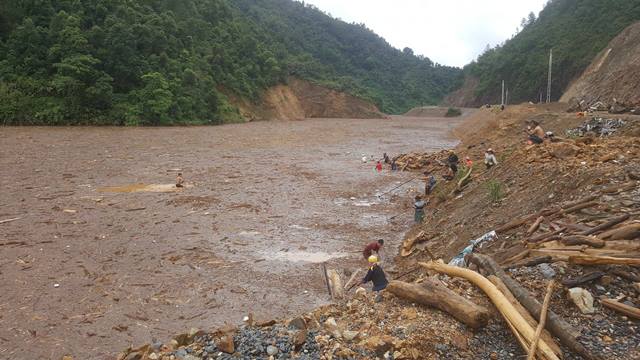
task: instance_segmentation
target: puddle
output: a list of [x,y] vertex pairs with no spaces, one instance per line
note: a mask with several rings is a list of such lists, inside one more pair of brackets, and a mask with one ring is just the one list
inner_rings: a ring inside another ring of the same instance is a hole
[[304,251],[287,251],[289,252],[263,253],[269,258],[275,260],[294,262],[321,263],[325,262],[329,260],[339,258],[343,258],[349,255],[345,253],[329,253],[320,251],[316,252]]
[[176,184],[133,184],[129,185],[114,187],[105,187],[96,189],[99,192],[124,193],[147,192],[176,192],[181,190],[174,185]]

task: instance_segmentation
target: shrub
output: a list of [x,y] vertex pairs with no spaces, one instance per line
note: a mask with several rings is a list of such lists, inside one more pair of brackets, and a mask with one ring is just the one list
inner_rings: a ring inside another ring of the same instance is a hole
[[494,203],[500,201],[503,197],[504,199],[504,192],[502,183],[498,181],[494,180],[490,180],[487,184],[487,187],[490,200]]
[[462,115],[462,113],[460,109],[452,107],[448,108],[447,112],[445,115],[445,117],[457,117]]

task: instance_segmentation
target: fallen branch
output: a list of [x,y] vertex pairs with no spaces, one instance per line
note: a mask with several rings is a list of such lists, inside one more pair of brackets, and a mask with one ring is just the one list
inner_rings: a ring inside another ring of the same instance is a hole
[[[506,274],[493,259],[485,255],[479,254],[472,254],[469,258],[471,262],[477,265],[483,269],[488,273],[496,276],[501,279],[521,304],[534,316],[539,318],[541,314],[542,306],[531,294],[516,281]],[[594,354],[583,346],[577,339],[579,333],[566,322],[552,311],[549,311],[547,321],[550,332],[558,338],[562,344],[574,352],[589,360],[601,359],[600,357]]]
[[640,309],[621,303],[612,299],[605,298],[600,300],[600,303],[604,306],[611,309],[621,313],[625,315],[636,319],[640,319]]
[[[521,305],[513,295],[506,285],[502,281],[502,280],[494,275],[486,277],[499,289],[518,311],[529,324],[532,328],[536,328],[538,325],[538,321],[532,317],[530,313]],[[557,354],[561,355],[562,351],[557,343],[546,329],[544,329],[541,336],[544,340],[553,350]]]
[[540,216],[529,228],[526,233],[526,236],[530,236],[531,235],[537,231],[540,225],[544,219],[544,216]]
[[560,228],[560,229],[536,236],[526,240],[526,242],[530,243],[534,243],[543,242],[548,238],[550,238],[559,234],[567,230],[564,227]]
[[631,240],[635,238],[640,237],[640,224],[632,224],[619,227],[600,234],[600,238],[604,239],[617,240],[624,240],[626,239]]
[[548,285],[546,294],[543,303],[539,323],[534,336],[527,358],[527,360],[534,360],[536,350],[540,336],[545,327],[546,319],[551,297],[555,283],[552,279]]
[[574,256],[569,256],[568,260],[570,264],[591,265],[609,265],[607,264],[616,265],[640,265],[640,258],[622,258],[606,256],[582,255],[576,255]]
[[2,220],[0,220],[0,224],[8,223],[14,221],[22,219],[20,218],[22,217],[19,217],[15,218],[8,219]]
[[614,218],[600,225],[593,227],[593,228],[582,233],[582,235],[591,235],[596,233],[610,228],[629,219],[630,215],[628,214],[624,214],[624,215]]
[[529,267],[544,263],[548,263],[552,262],[552,257],[550,256],[540,256],[538,257],[537,257],[518,262],[507,266],[503,267],[504,270],[508,270],[516,268],[525,267]]
[[634,189],[637,185],[635,181],[623,184],[618,184],[602,189],[601,192],[605,194],[614,194],[623,192]]
[[530,251],[531,250],[527,249],[503,261],[502,264],[507,264],[516,262],[521,260],[525,258],[530,255]]
[[579,235],[573,235],[560,238],[561,243],[568,246],[577,245],[587,245],[596,248],[601,248],[605,246],[605,241],[596,237],[591,236]]
[[636,275],[633,273],[626,271],[622,269],[615,269],[611,270],[612,275],[613,274],[620,277],[633,282],[640,282],[640,276]]
[[362,269],[357,269],[352,275],[344,286],[345,290],[349,291],[352,288],[348,286],[351,284],[351,283],[356,277],[361,270]]
[[582,284],[599,279],[600,278],[605,275],[605,273],[601,271],[596,271],[579,277],[574,279],[566,279],[562,281],[562,284],[566,286],[567,288],[571,288],[576,287]]
[[476,304],[452,291],[442,284],[430,279],[425,279],[420,285],[394,280],[389,283],[386,290],[401,298],[424,305],[434,307],[447,313],[466,325],[472,328],[477,329],[483,327],[487,324],[490,317],[490,313],[488,309]]
[[[428,263],[419,263],[425,268],[452,276],[464,278],[479,287],[489,297],[496,307],[507,321],[511,323],[517,331],[515,336],[522,336],[527,344],[532,343],[536,331],[531,327],[515,308],[499,290],[487,279],[478,273],[468,269],[447,265],[435,262]],[[540,340],[539,349],[539,355],[544,359],[550,360],[559,358],[553,351],[546,342]]]
[[562,210],[559,214],[568,214],[582,210],[587,208],[594,207],[599,205],[601,204],[597,201],[590,201],[590,202],[578,204],[574,206]]

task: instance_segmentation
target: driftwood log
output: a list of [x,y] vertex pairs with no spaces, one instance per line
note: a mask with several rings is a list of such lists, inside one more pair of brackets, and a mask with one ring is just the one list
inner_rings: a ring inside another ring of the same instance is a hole
[[562,281],[562,284],[566,286],[567,288],[571,288],[576,287],[582,284],[596,280],[600,278],[605,275],[605,273],[601,271],[595,271],[576,278],[574,279],[566,279]]
[[[537,328],[538,324],[538,321],[532,317],[530,313],[521,305],[502,281],[502,280],[497,277],[493,275],[486,277],[499,289],[518,311],[529,324],[533,328]],[[558,354],[563,354],[559,346],[548,331],[546,329],[542,331],[541,336],[548,345],[552,348],[554,352]]]
[[605,232],[600,235],[600,238],[604,239],[615,240],[631,240],[640,237],[640,224],[631,224],[628,225],[609,230],[610,231]]
[[[501,279],[521,304],[535,317],[539,318],[541,314],[542,306],[531,294],[516,281],[506,274],[500,267],[491,257],[480,254],[472,254],[468,259],[473,263],[477,265],[488,273],[496,276]],[[552,311],[549,311],[547,319],[549,331],[554,335],[569,349],[586,359],[591,360],[600,359],[600,357],[594,354],[580,343],[577,338],[580,334],[569,324]]]
[[536,243],[545,241],[548,238],[554,237],[554,236],[558,235],[563,232],[566,231],[566,228],[560,228],[560,229],[548,232],[528,239],[527,240],[528,243]]
[[539,323],[536,329],[535,335],[528,353],[527,360],[534,360],[535,355],[538,342],[545,327],[547,315],[551,297],[555,283],[552,279],[548,285],[546,294],[543,303]]
[[584,255],[575,255],[573,256],[569,256],[568,260],[570,264],[591,265],[609,265],[607,264],[616,265],[640,265],[640,258],[627,258],[606,256]]
[[[535,329],[531,327],[517,310],[499,290],[487,279],[478,273],[469,269],[452,266],[436,262],[431,262],[419,264],[428,269],[451,276],[464,278],[480,288],[490,299],[506,320],[516,330],[515,334],[520,340],[526,352],[529,346],[532,342],[535,334]],[[540,341],[537,354],[543,359],[550,360],[560,359],[559,357],[549,346],[544,340]]]
[[536,232],[540,226],[540,225],[544,219],[544,216],[540,216],[529,228],[526,233],[526,236],[529,236]]
[[573,235],[569,236],[563,237],[560,240],[562,244],[569,246],[576,245],[587,245],[596,248],[601,248],[605,246],[605,241],[596,237],[592,236],[578,235]]
[[426,279],[420,284],[412,284],[395,280],[391,281],[387,287],[386,290],[401,298],[423,305],[434,307],[447,313],[471,328],[477,329],[486,326],[490,317],[489,310],[470,301],[454,292],[442,284],[432,279]]
[[604,306],[611,309],[630,317],[637,319],[640,319],[640,309],[621,303],[612,299],[600,299],[600,303]]
[[544,263],[548,263],[552,262],[552,257],[550,256],[541,256],[537,257],[523,260],[513,264],[503,267],[505,271],[506,270],[513,269],[523,267],[529,267]]
[[612,227],[629,219],[630,215],[628,214],[624,214],[624,215],[614,218],[600,225],[593,227],[593,228],[582,233],[582,235],[591,235],[608,229]]

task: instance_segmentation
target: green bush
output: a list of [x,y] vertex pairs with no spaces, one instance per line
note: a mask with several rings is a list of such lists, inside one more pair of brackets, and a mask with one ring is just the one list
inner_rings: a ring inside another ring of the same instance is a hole
[[500,182],[496,180],[491,180],[487,182],[487,187],[488,193],[490,200],[494,203],[499,201],[504,198],[504,193],[503,184]]
[[449,107],[445,115],[445,117],[457,117],[462,115],[462,113],[460,109],[451,107]]

